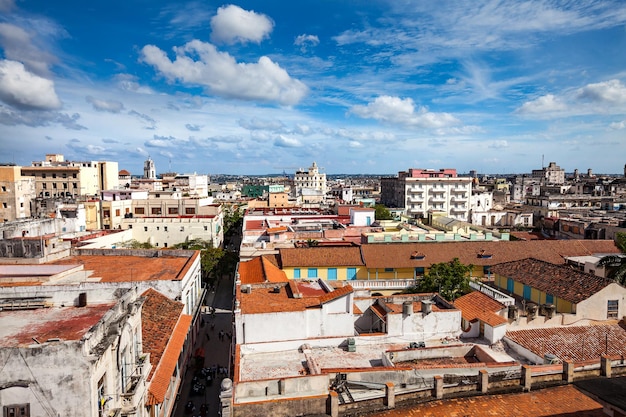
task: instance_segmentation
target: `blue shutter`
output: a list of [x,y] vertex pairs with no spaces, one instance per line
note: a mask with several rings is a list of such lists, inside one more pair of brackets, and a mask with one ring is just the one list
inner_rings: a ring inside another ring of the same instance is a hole
[[294,279],[299,279],[301,277],[301,273],[300,268],[295,268],[294,271]]
[[337,280],[337,268],[329,268],[328,271],[328,280]]

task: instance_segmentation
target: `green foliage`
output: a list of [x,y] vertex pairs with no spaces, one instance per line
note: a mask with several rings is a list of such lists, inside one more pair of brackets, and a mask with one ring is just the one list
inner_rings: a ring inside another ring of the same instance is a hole
[[209,239],[209,241],[197,238],[189,241],[178,243],[171,247],[175,249],[194,250],[201,250],[213,247],[213,243]]
[[154,247],[149,242],[149,241],[144,242],[140,242],[134,239],[130,239],[132,240],[122,242],[115,245],[123,248],[136,249],[153,249]]
[[621,255],[608,255],[600,259],[597,266],[605,267],[607,270],[607,276],[622,285],[626,286],[626,233],[620,232],[616,233],[615,242],[618,247],[623,253]]
[[238,206],[224,205],[223,208],[223,226],[225,235],[232,231],[235,228],[241,227],[243,222],[243,216]]
[[308,248],[309,247],[314,247],[319,246],[319,241],[312,239],[308,238],[306,242]]
[[444,298],[449,301],[453,301],[457,298],[471,291],[469,284],[470,280],[470,276],[473,266],[461,264],[458,258],[454,258],[452,261],[443,263],[433,264],[425,276],[417,281],[415,285],[406,289],[404,293],[416,293],[437,292]]
[[378,220],[391,220],[394,218],[393,217],[390,212],[384,205],[380,204],[376,204],[375,207],[375,219]]

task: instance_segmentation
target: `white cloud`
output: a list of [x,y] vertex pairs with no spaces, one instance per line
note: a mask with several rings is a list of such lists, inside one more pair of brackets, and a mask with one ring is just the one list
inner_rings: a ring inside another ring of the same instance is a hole
[[249,120],[244,120],[242,119],[237,122],[242,127],[248,130],[259,130],[280,131],[284,130],[285,126],[281,121],[277,120],[266,120],[257,118],[253,118]]
[[505,140],[498,140],[491,142],[488,146],[489,148],[498,149],[503,149],[508,147],[509,146],[507,141]]
[[413,100],[410,98],[402,99],[398,97],[384,96],[379,96],[374,101],[369,103],[365,106],[359,105],[353,106],[349,111],[361,117],[410,126],[425,128],[439,128],[456,125],[461,122],[449,113],[437,113],[429,112],[427,108],[423,106],[416,109]]
[[214,42],[232,45],[238,42],[245,43],[249,42],[258,43],[267,38],[272,31],[274,24],[272,20],[265,15],[250,11],[245,10],[235,5],[229,5],[218,8],[217,13],[211,20],[211,25],[212,31],[211,38]]
[[28,70],[42,76],[47,76],[49,73],[49,65],[57,62],[56,57],[36,46],[32,35],[22,28],[12,24],[6,23],[0,23],[0,45],[4,51],[5,58],[23,63]]
[[300,50],[305,53],[309,47],[313,47],[318,45],[320,41],[317,35],[309,35],[304,34],[297,36],[294,42],[295,46],[300,46]]
[[566,104],[552,94],[547,94],[536,99],[524,103],[521,107],[517,109],[517,112],[523,114],[542,114],[560,112],[567,110]]
[[274,101],[284,105],[292,105],[298,103],[307,93],[308,89],[301,81],[291,78],[285,70],[266,56],[262,56],[257,63],[237,63],[235,59],[227,53],[217,51],[214,45],[197,40],[193,40],[181,47],[175,47],[176,58],[172,62],[163,51],[154,45],[147,45],[142,48],[141,59],[154,67],[171,82],[177,80],[187,84],[204,86],[213,93],[221,96],[249,100]]
[[104,100],[95,98],[91,96],[87,96],[86,101],[91,104],[96,111],[103,111],[113,113],[117,113],[121,112],[124,108],[124,106],[121,102],[113,100]]
[[357,141],[350,141],[349,143],[349,147],[352,148],[363,148],[363,144]]
[[61,103],[55,91],[54,85],[53,81],[46,79],[27,71],[22,63],[10,60],[0,60],[0,100],[14,107],[23,109],[44,110],[49,110],[59,108]]
[[275,146],[282,147],[294,148],[295,147],[300,147],[302,146],[301,142],[294,138],[289,138],[282,135],[281,135],[275,139],[274,144]]
[[626,86],[623,85],[620,80],[614,79],[608,81],[597,83],[589,84],[578,91],[578,98],[589,100],[593,102],[612,104],[622,104],[626,103]]
[[624,120],[620,122],[614,122],[609,125],[610,128],[614,130],[621,130],[626,128],[626,120]]

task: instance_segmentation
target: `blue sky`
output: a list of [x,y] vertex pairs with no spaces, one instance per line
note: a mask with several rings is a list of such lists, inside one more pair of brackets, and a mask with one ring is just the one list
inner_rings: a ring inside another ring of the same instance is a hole
[[27,165],[49,153],[63,153],[69,160],[112,160],[137,175],[148,155],[155,161],[158,172],[248,174],[278,173],[308,167],[314,161],[328,173],[360,173],[393,174],[409,168],[455,168],[462,173],[473,169],[487,173],[529,172],[553,160],[567,171],[592,169],[596,173],[622,173],[626,162],[626,2],[621,0],[449,1],[349,0],[247,1],[224,3],[209,1],[171,2],[156,0],[97,1],[0,0],[0,161]]

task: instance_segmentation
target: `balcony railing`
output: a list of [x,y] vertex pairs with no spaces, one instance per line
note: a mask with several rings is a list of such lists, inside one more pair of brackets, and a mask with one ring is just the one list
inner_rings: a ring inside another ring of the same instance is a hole
[[506,306],[513,305],[515,304],[515,299],[491,287],[476,281],[470,281],[470,287],[483,293],[500,302]]
[[415,284],[415,279],[400,279],[378,280],[362,280],[359,279],[347,281],[354,289],[386,290],[401,290],[409,287]]
[[121,393],[122,411],[123,414],[133,414],[139,407],[143,406],[142,401],[145,397],[146,385],[146,380],[151,368],[151,364],[149,360],[149,354],[146,354],[139,359],[134,371],[128,380],[127,384],[123,393]]

